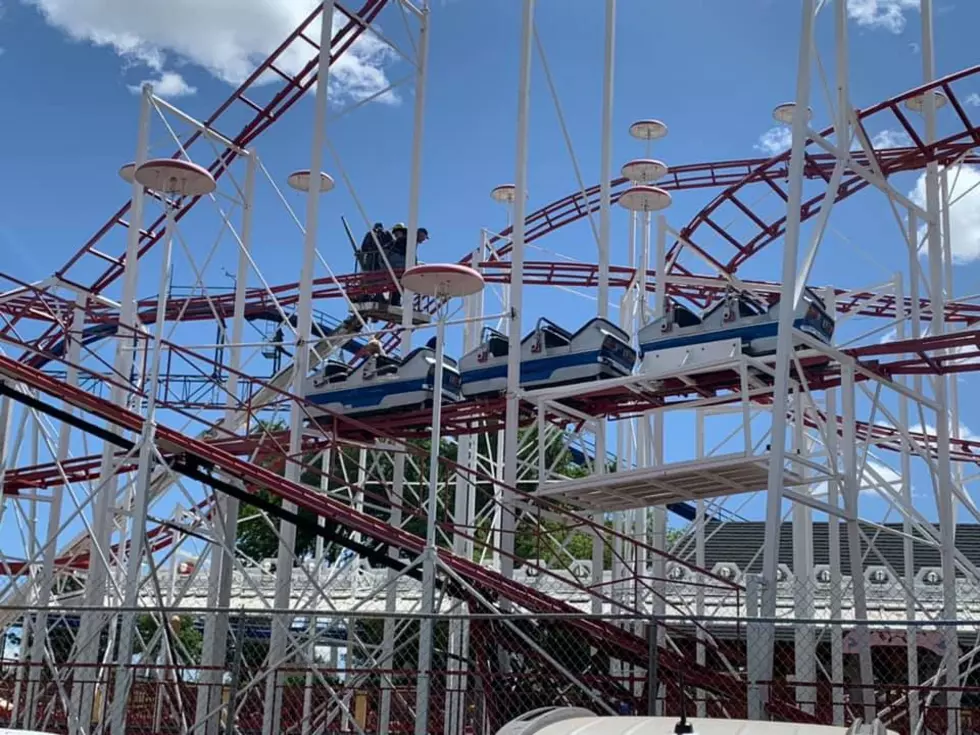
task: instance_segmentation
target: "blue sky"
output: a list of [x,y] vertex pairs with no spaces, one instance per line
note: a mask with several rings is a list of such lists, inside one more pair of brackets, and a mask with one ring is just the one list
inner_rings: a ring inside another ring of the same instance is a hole
[[[307,0],[2,0],[0,22],[0,83],[12,112],[0,118],[0,153],[7,185],[0,207],[0,245],[5,255],[3,268],[29,280],[46,276],[88,238],[129,194],[115,172],[133,156],[138,98],[132,91],[142,80],[156,80],[158,91],[195,116],[206,117],[261,56],[280,42],[313,5]],[[670,3],[620,0],[617,33],[614,169],[644,151],[625,131],[633,120],[654,116],[668,122],[671,133],[653,152],[669,164],[754,157],[775,153],[784,134],[772,123],[771,108],[794,97],[800,4],[783,0],[690,0]],[[480,227],[500,228],[505,215],[487,196],[493,185],[513,181],[520,3],[516,0],[434,0],[423,165],[421,220],[433,236],[421,256],[426,260],[457,259],[476,245]],[[541,0],[537,13],[538,28],[586,186],[599,179],[603,4],[591,0]],[[370,220],[406,220],[413,93],[410,84],[332,123],[328,132]],[[920,24],[917,0],[853,0],[849,5],[852,102],[867,107],[921,83]],[[816,285],[874,285],[904,269],[904,252],[884,195],[866,192],[837,210],[811,280]],[[533,70],[529,167],[530,211],[578,189],[537,53]],[[268,186],[263,187],[256,222],[255,252],[265,278],[272,283],[297,281],[300,239]],[[336,71],[330,107],[334,112],[410,73],[409,66],[369,38]],[[971,32],[980,22],[980,6],[966,0],[938,0],[935,18],[938,74],[951,73],[978,61]],[[281,183],[289,171],[308,165],[311,105],[306,99],[258,141],[258,150],[271,174]],[[364,227],[352,193],[341,187],[325,199],[319,248],[336,273],[351,271],[350,250],[338,218],[345,214],[360,235]],[[956,294],[980,293],[980,224],[976,198],[967,198],[953,227],[962,262],[955,267]],[[594,313],[594,302],[570,293],[530,288],[525,295],[526,324],[545,314],[573,328]],[[527,258],[547,261],[562,256],[593,262],[596,248],[587,224],[579,223],[539,241]],[[716,194],[713,190],[677,193],[667,218],[678,229]],[[778,280],[781,250],[775,245],[745,267],[746,276]],[[186,232],[195,252],[207,250],[217,231],[216,219],[188,221]],[[831,4],[818,20],[817,35],[822,64],[833,75]],[[221,269],[234,270],[233,249],[226,243],[209,266],[209,285],[230,285]],[[399,14],[389,7],[379,18],[383,33],[408,48]],[[627,221],[618,211],[614,223],[613,263],[625,263]],[[972,116],[980,113],[980,80],[960,90]],[[152,295],[158,279],[150,257],[139,285],[140,295]],[[830,121],[819,82],[815,81],[815,128]],[[913,191],[916,175],[895,178],[896,189]],[[154,129],[159,153],[170,153],[161,129]],[[176,281],[190,278],[190,268],[178,261]],[[121,253],[123,240],[117,236],[104,249]],[[301,213],[303,200],[288,193],[290,203]],[[964,393],[977,383],[972,376],[962,381]],[[337,304],[317,307],[340,314]]]

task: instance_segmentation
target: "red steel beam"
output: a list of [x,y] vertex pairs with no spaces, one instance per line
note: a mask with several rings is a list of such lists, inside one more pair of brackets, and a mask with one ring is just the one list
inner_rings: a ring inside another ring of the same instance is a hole
[[[301,99],[316,81],[319,49],[314,43],[307,64],[280,89],[266,105],[253,113],[235,136],[223,135],[241,149],[247,147]],[[318,6],[300,25],[203,123],[214,130],[234,104],[247,98],[246,92],[261,83],[264,75],[322,12],[322,7]],[[388,0],[367,0],[357,13],[351,13],[338,3],[335,8],[349,19],[334,35],[331,41],[331,62],[335,63],[350,47],[376,17]],[[132,200],[123,204],[89,240],[55,273],[59,277],[71,283],[75,268],[86,255],[96,251],[96,247],[107,235],[118,227],[129,227],[123,218],[131,208]],[[99,293],[121,276],[125,265],[124,253],[87,288],[93,293]],[[161,239],[164,232],[164,216],[162,215],[144,229],[138,253],[140,258]],[[234,148],[225,147],[207,168],[218,179],[238,156]],[[182,219],[200,198],[193,198],[181,203],[176,219]],[[195,131],[181,143],[185,151],[204,136],[200,131]],[[6,333],[17,325],[15,320],[0,327],[0,334]],[[172,156],[179,157],[184,154],[178,149]]]

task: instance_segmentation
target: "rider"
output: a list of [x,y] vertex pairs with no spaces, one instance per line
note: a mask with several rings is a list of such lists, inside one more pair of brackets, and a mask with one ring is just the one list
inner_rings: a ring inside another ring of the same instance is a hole
[[362,268],[365,272],[383,270],[383,262],[379,253],[379,246],[383,249],[388,247],[393,239],[392,234],[385,230],[383,224],[379,222],[364,236],[358,254],[358,258]]
[[[392,270],[398,273],[405,269],[407,256],[407,229],[404,224],[398,223],[392,227],[393,239],[386,250]],[[417,231],[417,245],[425,242],[429,236],[426,228],[420,227]],[[391,305],[398,307],[401,303],[401,294],[397,291],[392,296]]]
[[[385,229],[382,223],[374,223],[372,230],[366,233],[356,254],[357,260],[363,273],[371,273],[385,270],[381,252],[388,248],[393,239],[392,234]],[[362,294],[352,299],[356,302],[372,301],[378,299],[381,294]]]
[[397,271],[404,270],[407,256],[407,227],[402,223],[396,223],[392,228],[391,232],[393,239],[388,245],[386,251],[392,270]]

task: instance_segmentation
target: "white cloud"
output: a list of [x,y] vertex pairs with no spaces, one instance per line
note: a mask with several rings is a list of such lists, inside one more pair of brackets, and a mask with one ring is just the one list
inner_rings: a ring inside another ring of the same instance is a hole
[[893,342],[897,340],[898,331],[897,328],[893,328],[878,339],[878,344],[885,344]]
[[872,137],[871,142],[872,146],[877,150],[892,148],[908,147],[912,144],[912,140],[906,132],[885,129],[879,132]]
[[754,147],[769,156],[774,156],[790,148],[792,143],[792,130],[787,126],[777,126],[770,129],[760,136]]
[[[980,438],[971,428],[964,423],[960,421],[959,430],[959,435],[962,440],[973,441]],[[926,423],[924,432],[921,423],[917,422],[909,427],[910,431],[916,433],[924,433],[933,436],[937,434],[936,426]]]
[[[882,479],[886,488],[890,488],[893,492],[900,492],[902,480],[900,473],[883,463],[870,457],[868,457],[862,476],[859,481],[859,493],[866,495],[877,495],[881,493],[881,486],[876,477],[871,474],[873,469]],[[826,499],[829,494],[828,482],[819,482],[812,486],[810,493],[813,497],[820,499]],[[843,492],[842,486],[838,491]]]
[[972,106],[976,107],[980,107],[980,94],[975,92],[968,95],[965,100],[966,104]]
[[[237,86],[297,27],[316,5],[316,0],[170,0],[163,2],[148,0],[21,0],[38,9],[47,22],[75,40],[111,48],[129,65],[142,65],[159,75],[166,73],[165,66],[172,60],[188,62],[200,66],[216,77]],[[384,68],[394,55],[383,42],[366,32],[331,68],[330,92],[334,99],[363,99],[383,90],[389,83]],[[294,43],[280,58],[277,67],[287,73],[297,73],[312,57],[313,48],[301,40]],[[319,39],[319,26],[317,22],[305,31],[310,38]],[[347,19],[338,12],[333,19],[333,28],[338,29]],[[377,99],[396,104],[398,97],[390,92]]]
[[875,472],[880,476],[886,486],[896,491],[900,491],[902,482],[901,474],[889,466],[881,462],[874,460],[869,457],[865,466],[860,485],[861,490],[875,492],[880,486],[879,481],[871,472]]
[[198,89],[189,85],[180,74],[168,71],[160,72],[159,77],[143,80],[139,85],[129,85],[129,90],[135,94],[140,93],[143,85],[148,83],[152,84],[154,93],[161,98],[170,98],[195,94]]
[[917,10],[921,7],[919,0],[848,0],[847,8],[849,17],[861,26],[873,29],[883,29],[896,34],[900,33],[906,28],[906,11]]
[[[965,165],[949,169],[947,174],[951,205],[949,212],[951,249],[953,264],[964,264],[980,259],[980,169]],[[909,198],[917,204],[924,207],[926,198],[925,185],[925,173],[919,177],[914,189],[909,194]],[[924,238],[926,229],[924,225],[919,232],[920,241]]]
[[973,356],[976,354],[976,350],[968,346],[962,346],[953,348],[953,354],[968,354],[972,356],[967,357],[951,360],[949,364],[956,365],[975,365],[980,364],[980,357]]

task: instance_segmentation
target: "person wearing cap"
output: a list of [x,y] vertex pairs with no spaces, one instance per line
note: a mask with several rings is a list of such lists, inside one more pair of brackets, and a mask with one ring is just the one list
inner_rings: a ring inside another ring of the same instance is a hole
[[396,223],[392,228],[391,232],[393,239],[388,245],[386,252],[392,269],[396,271],[404,270],[407,254],[407,227],[402,223]]
[[[386,252],[392,269],[397,273],[405,269],[407,257],[407,227],[401,222],[392,227],[393,240]],[[426,228],[420,227],[417,231],[417,245],[425,242],[429,236]],[[401,294],[396,291],[392,296],[391,305],[398,307],[401,303]]]

